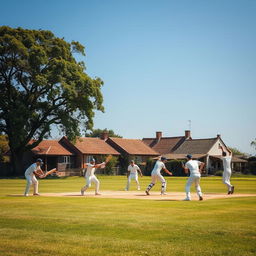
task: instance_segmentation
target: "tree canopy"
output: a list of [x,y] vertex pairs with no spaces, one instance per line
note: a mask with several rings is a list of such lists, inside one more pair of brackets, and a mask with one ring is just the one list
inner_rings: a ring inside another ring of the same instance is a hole
[[239,149],[230,147],[229,146],[229,150],[231,150],[232,154],[237,155],[245,155],[245,153],[241,152]]
[[8,143],[8,139],[6,135],[0,135],[0,162],[6,162],[8,161],[8,157],[4,155],[9,149]]
[[[85,73],[85,63],[76,61],[74,54],[79,54],[85,57],[85,48],[78,42],[72,41],[71,43],[67,42],[62,38],[58,38],[51,31],[37,30],[31,30],[19,28],[15,29],[3,25],[0,30],[0,132],[8,135],[10,150],[14,161],[22,157],[22,153],[37,146],[42,140],[50,135],[51,125],[57,125],[59,130],[72,139],[81,135],[81,133],[93,127],[94,110],[104,111],[101,89],[103,82],[100,78],[92,78]],[[29,143],[32,139],[36,140],[32,143]]]
[[86,132],[86,137],[101,137],[102,133],[107,132],[109,137],[116,137],[121,138],[123,137],[119,135],[114,132],[113,130],[105,128],[106,129],[93,129],[91,132],[87,133]]

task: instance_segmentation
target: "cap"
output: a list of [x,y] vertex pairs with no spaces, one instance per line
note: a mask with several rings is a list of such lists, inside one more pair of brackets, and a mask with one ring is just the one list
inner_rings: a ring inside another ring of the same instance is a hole
[[90,159],[90,162],[95,162],[95,160],[92,156]]
[[168,159],[165,157],[161,157],[161,161],[164,161]]
[[36,159],[36,162],[41,162],[39,163],[43,164],[43,160],[40,158]]
[[189,154],[185,156],[189,159],[192,159],[192,155],[190,154]]

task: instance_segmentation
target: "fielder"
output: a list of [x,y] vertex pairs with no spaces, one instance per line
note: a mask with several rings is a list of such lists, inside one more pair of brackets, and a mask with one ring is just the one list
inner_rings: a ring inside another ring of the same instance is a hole
[[128,171],[127,176],[128,179],[126,188],[124,189],[127,191],[129,190],[131,181],[133,178],[136,182],[137,186],[137,190],[140,190],[140,185],[138,179],[138,172],[139,172],[141,177],[143,176],[141,171],[139,167],[135,164],[134,160],[131,160],[127,170]]
[[43,165],[43,163],[42,159],[38,158],[35,163],[31,165],[26,169],[25,173],[25,177],[27,181],[26,187],[25,191],[24,196],[28,196],[29,194],[30,187],[33,183],[34,192],[33,193],[34,196],[38,196],[39,195],[38,190],[38,180],[36,179],[36,175],[43,177],[44,176],[44,172],[41,169],[41,165]]
[[166,164],[167,160],[165,157],[161,157],[160,160],[157,160],[153,169],[151,173],[151,177],[152,179],[151,183],[147,188],[145,192],[148,196],[149,194],[149,192],[156,183],[158,179],[162,184],[161,189],[161,195],[165,195],[166,187],[166,181],[162,175],[161,174],[161,170],[163,169],[167,174],[172,175],[172,174],[165,166],[165,162]]
[[190,171],[190,176],[187,181],[185,189],[186,193],[186,199],[185,197],[184,201],[190,201],[191,199],[190,188],[193,183],[195,183],[195,187],[199,198],[199,200],[203,200],[200,184],[200,179],[202,170],[205,164],[204,163],[197,160],[192,160],[192,155],[188,155],[186,156],[188,160],[185,165],[186,166],[183,166],[185,173],[189,173],[187,172]]
[[100,195],[99,190],[100,183],[98,179],[97,178],[94,173],[97,168],[104,168],[106,163],[107,162],[104,162],[100,164],[95,164],[95,159],[93,158],[91,158],[90,163],[86,163],[85,166],[87,169],[85,174],[86,184],[82,189],[81,187],[81,195],[84,196],[84,192],[90,187],[92,182],[95,184],[95,195]]
[[229,152],[229,156],[227,156],[227,154],[224,150],[222,146],[219,143],[219,147],[222,151],[222,158],[224,171],[223,174],[223,183],[227,186],[228,190],[228,195],[234,193],[234,187],[235,186],[231,185],[230,180],[232,172],[231,165],[232,156],[232,152],[230,150]]

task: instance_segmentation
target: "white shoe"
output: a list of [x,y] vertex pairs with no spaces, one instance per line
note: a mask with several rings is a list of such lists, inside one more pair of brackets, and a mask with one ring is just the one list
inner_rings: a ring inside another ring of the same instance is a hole
[[24,194],[25,197],[28,197],[30,195],[28,194]]
[[127,187],[126,189],[125,187],[125,191],[128,191]]
[[137,189],[139,192],[141,190],[139,186]]
[[191,201],[191,199],[190,198],[187,198],[183,199],[183,201]]
[[167,195],[167,193],[163,192],[161,192],[161,195]]
[[81,196],[84,196],[84,192],[85,191],[81,190]]

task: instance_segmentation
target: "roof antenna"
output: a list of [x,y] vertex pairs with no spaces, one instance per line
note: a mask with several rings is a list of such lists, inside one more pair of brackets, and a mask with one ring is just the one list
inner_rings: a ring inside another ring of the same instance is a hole
[[191,132],[192,121],[190,120],[188,120],[188,127]]

